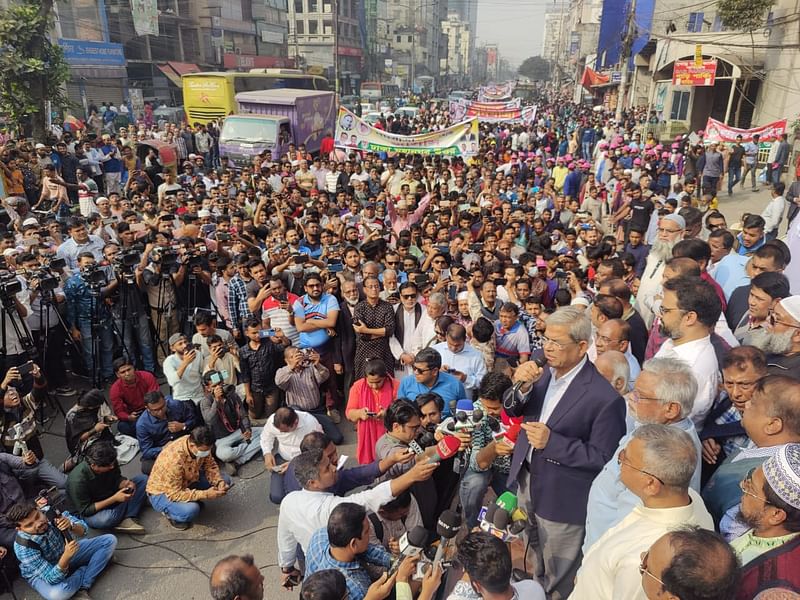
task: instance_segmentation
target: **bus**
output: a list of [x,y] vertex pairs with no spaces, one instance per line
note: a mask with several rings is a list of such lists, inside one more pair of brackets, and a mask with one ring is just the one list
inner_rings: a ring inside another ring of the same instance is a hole
[[182,80],[184,106],[189,124],[200,123],[205,124],[238,111],[234,96],[240,92],[285,88],[329,91],[328,80],[321,76],[306,74],[301,71],[292,69],[255,69],[249,72],[203,72],[183,75]]
[[362,99],[374,102],[383,99],[392,99],[400,97],[400,87],[392,83],[370,82],[363,82],[360,87],[360,94]]
[[436,93],[435,80],[433,76],[419,76],[414,78],[412,90],[415,94],[428,93],[426,94],[433,95]]

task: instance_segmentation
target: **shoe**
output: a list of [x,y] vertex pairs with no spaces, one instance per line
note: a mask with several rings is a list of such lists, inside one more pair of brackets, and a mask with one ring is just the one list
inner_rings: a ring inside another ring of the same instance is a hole
[[91,600],[91,598],[87,590],[81,589],[76,592],[72,597],[73,600]]
[[115,532],[123,533],[136,534],[142,534],[146,533],[145,528],[133,518],[124,518],[114,529]]
[[180,522],[167,518],[167,520],[172,527],[178,530],[184,531],[189,529],[193,526],[191,522]]
[[228,475],[232,477],[238,475],[238,466],[234,463],[227,462],[222,464],[222,468],[224,472]]
[[327,415],[335,425],[341,423],[341,416],[338,410],[334,408],[327,409]]
[[56,388],[55,393],[60,396],[71,397],[77,394],[76,390],[68,386],[64,386]]

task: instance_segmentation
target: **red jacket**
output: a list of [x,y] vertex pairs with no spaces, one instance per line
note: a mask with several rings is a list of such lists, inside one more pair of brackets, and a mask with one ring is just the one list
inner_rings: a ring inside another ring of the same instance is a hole
[[761,555],[743,567],[741,574],[741,580],[736,600],[751,600],[764,590],[772,589],[789,590],[796,593],[800,593],[800,535],[788,542]]
[[144,396],[147,392],[158,391],[159,387],[157,380],[152,374],[146,371],[135,371],[136,380],[134,385],[127,385],[121,379],[117,379],[112,385],[110,389],[110,399],[115,415],[122,421],[127,421],[131,413],[145,410]]

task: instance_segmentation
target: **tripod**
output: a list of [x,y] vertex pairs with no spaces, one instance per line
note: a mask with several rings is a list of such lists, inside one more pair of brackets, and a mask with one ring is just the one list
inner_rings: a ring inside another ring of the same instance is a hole
[[[82,350],[72,337],[65,321],[55,306],[54,294],[52,290],[40,290],[39,332],[38,347],[39,354],[42,358],[43,367],[48,361],[48,353],[50,346],[50,316],[51,310],[56,316],[59,325],[64,332],[66,337],[70,341],[77,353],[77,356],[81,356]],[[59,402],[55,401],[48,391],[46,397],[51,408],[56,407],[66,418],[66,412]],[[39,404],[39,415],[40,423],[44,424],[46,420],[44,412],[44,404]]]
[[8,343],[7,318],[11,324],[17,339],[22,349],[22,354],[27,355],[29,359],[33,360],[36,356],[36,350],[28,328],[24,319],[20,314],[13,294],[9,295],[3,294],[1,298],[4,316],[1,323],[2,347],[0,347],[0,353],[4,356],[8,356]]
[[[102,346],[103,336],[102,327],[109,326],[112,337],[117,330],[110,312],[104,305],[102,295],[102,284],[94,283],[89,283],[89,292],[91,299],[91,334],[92,338],[91,343],[92,371],[91,375],[94,388],[101,389],[102,385],[101,364],[101,359],[111,360],[112,356],[105,356]],[[107,348],[108,353],[113,352],[113,348]],[[123,351],[126,352],[123,340]],[[108,322],[103,323],[104,320]]]
[[137,293],[138,289],[133,279],[133,274],[124,272],[117,278],[120,282],[119,289],[119,303],[112,310],[112,322],[114,330],[119,337],[124,355],[133,362],[137,359],[131,353],[132,348],[127,348],[126,335],[127,326],[130,326],[132,344],[136,346],[139,352],[139,356],[144,360],[142,342],[137,331],[139,323],[141,303],[134,300],[129,303],[130,293]]
[[[162,273],[158,285],[159,285],[156,306],[150,308],[155,308],[157,314],[155,326],[155,337],[156,345],[160,347],[165,358],[171,353],[168,345],[169,331],[169,320],[172,315],[172,311],[176,309],[177,292],[171,272]],[[162,326],[165,330],[162,338]],[[167,320],[165,324],[165,314]]]

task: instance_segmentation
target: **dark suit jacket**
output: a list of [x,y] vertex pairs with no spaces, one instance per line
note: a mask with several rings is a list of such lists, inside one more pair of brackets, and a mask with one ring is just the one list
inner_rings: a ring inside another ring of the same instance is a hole
[[336,326],[336,335],[334,339],[334,364],[343,364],[345,372],[354,369],[355,342],[356,343],[351,313],[349,308],[344,301],[340,301],[340,311]]
[[629,343],[630,341],[631,352],[640,364],[643,364],[648,340],[649,336],[649,332],[644,321],[638,312],[635,309],[627,321],[631,328]]
[[[625,432],[625,402],[588,359],[567,389],[546,423],[551,431],[548,443],[543,450],[534,450],[530,465],[530,492],[536,515],[555,522],[583,525],[586,519],[588,495],[592,481],[611,458]],[[545,373],[527,394],[527,402],[511,416],[524,416],[524,422],[537,421],[551,376],[548,368]],[[509,478],[509,485],[516,480],[530,449],[526,435],[521,431],[516,443]],[[513,394],[513,388],[506,393]]]
[[[401,303],[395,307],[395,330],[393,334],[402,346],[405,332],[404,331],[404,317],[403,313],[404,309]],[[422,314],[422,306],[417,302],[414,307],[415,317],[414,321],[416,326],[418,324]]]
[[736,328],[744,315],[749,309],[748,301],[749,297],[750,285],[739,286],[733,291],[728,301],[725,314],[728,325],[733,332]]

